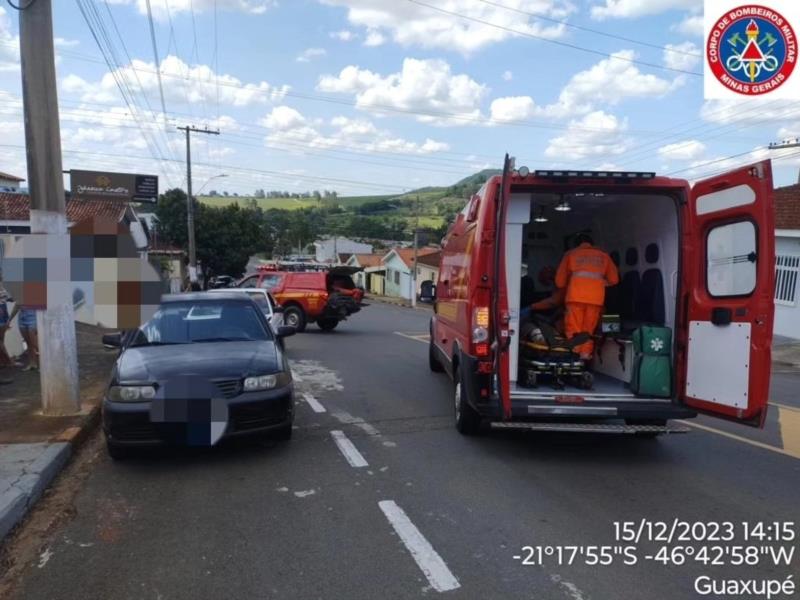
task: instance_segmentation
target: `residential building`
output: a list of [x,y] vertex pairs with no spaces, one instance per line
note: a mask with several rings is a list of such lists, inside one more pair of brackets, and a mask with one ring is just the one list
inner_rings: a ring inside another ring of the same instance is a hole
[[[386,270],[385,295],[398,297],[411,301],[413,292],[412,283],[412,268],[414,268],[414,248],[393,248],[384,256],[383,260]],[[429,254],[439,252],[437,248],[426,247],[418,249],[417,254],[418,259]]]
[[776,273],[774,334],[783,336],[800,339],[800,193],[800,183],[776,189],[775,193],[776,213]]
[[371,254],[373,251],[373,246],[369,244],[359,242],[343,237],[335,237],[314,241],[315,255],[316,262],[331,264],[336,262],[340,253],[349,255],[354,253]]
[[417,267],[417,295],[421,290],[421,286],[422,282],[427,281],[437,282],[439,273],[439,267],[442,255],[441,251],[436,251],[422,256],[418,256]]
[[385,267],[382,261],[382,255],[374,254],[352,254],[345,263],[348,266],[361,268],[363,270],[354,274],[353,279],[356,285],[362,287],[369,293],[380,295],[384,295],[385,291]]
[[187,259],[186,252],[181,249],[159,240],[153,240],[148,249],[148,258],[150,262],[160,274],[164,284],[163,293],[180,293],[183,289],[184,283],[188,278]]
[[0,192],[15,193],[20,191],[20,185],[25,179],[3,172],[0,172]]

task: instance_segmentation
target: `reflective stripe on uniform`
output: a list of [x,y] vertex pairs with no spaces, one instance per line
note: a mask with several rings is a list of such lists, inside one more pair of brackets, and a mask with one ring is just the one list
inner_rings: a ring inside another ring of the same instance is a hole
[[572,277],[580,277],[584,278],[600,280],[606,279],[603,273],[592,272],[588,271],[576,271],[572,273]]

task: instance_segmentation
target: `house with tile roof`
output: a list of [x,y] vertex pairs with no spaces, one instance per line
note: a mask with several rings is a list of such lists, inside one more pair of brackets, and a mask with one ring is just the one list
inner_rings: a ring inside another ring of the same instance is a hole
[[349,258],[343,263],[347,266],[357,267],[363,270],[354,274],[353,278],[356,285],[364,288],[367,292],[378,295],[384,295],[385,291],[385,267],[382,261],[383,254],[351,254]]
[[777,335],[800,339],[800,184],[775,189],[776,265],[775,312],[774,333]]
[[20,188],[20,185],[25,179],[0,171],[0,192],[18,192]]
[[[385,266],[386,272],[385,295],[402,298],[410,301],[414,293],[413,288],[412,269],[416,268],[414,261],[414,248],[393,248],[383,257],[382,261]],[[429,247],[418,248],[417,255],[417,263],[424,256],[439,252],[439,248]]]

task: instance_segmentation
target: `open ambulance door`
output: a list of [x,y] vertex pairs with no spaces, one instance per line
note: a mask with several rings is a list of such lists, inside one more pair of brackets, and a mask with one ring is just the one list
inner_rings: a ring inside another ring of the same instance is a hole
[[763,426],[766,415],[770,381],[775,256],[773,186],[770,160],[695,183],[691,191],[690,201],[684,208],[683,254],[682,265],[684,289],[682,298],[678,356],[682,363],[678,382],[681,401],[701,412],[755,426]]

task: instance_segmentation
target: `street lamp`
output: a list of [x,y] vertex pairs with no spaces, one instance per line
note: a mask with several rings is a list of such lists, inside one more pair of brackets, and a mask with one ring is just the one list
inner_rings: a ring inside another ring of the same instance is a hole
[[206,181],[196,193],[198,197],[202,191],[211,181],[216,179],[228,177],[228,174],[221,173],[223,174],[218,174],[211,177]]

